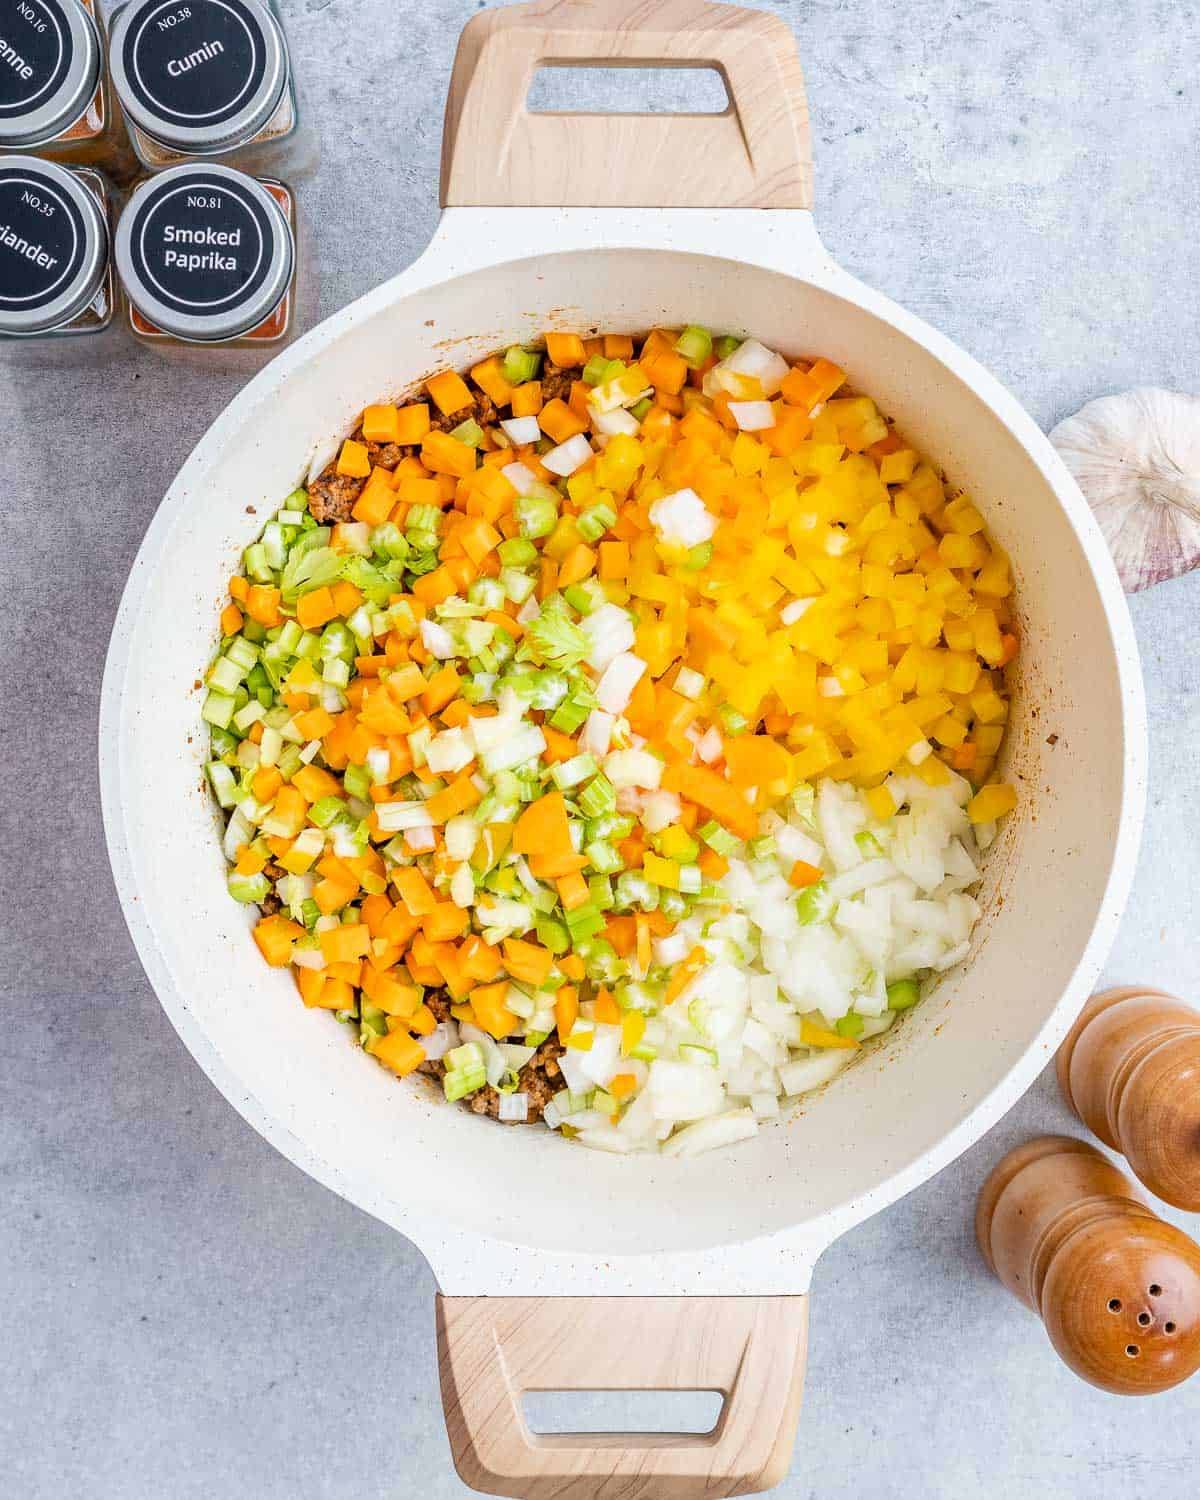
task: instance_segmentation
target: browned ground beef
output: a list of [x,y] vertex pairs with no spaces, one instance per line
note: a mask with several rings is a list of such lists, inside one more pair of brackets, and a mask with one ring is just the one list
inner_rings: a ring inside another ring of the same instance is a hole
[[354,506],[365,482],[361,479],[338,475],[332,462],[308,488],[308,499],[309,509],[315,520],[322,525],[349,520]]
[[[564,1086],[558,1060],[564,1050],[555,1035],[551,1035],[539,1048],[535,1055],[520,1073],[519,1092],[525,1093],[529,1100],[527,1121],[506,1123],[535,1123],[541,1120],[546,1105]],[[475,1113],[498,1119],[500,1093],[489,1085],[462,1100],[463,1105]],[[444,992],[428,992],[424,1001],[439,1022],[450,1019],[450,1002]],[[440,1083],[445,1073],[445,1065],[441,1059],[423,1062],[417,1070]]]
[[547,403],[554,399],[569,400],[574,377],[570,371],[556,366],[546,360],[543,366],[541,381],[543,401]]

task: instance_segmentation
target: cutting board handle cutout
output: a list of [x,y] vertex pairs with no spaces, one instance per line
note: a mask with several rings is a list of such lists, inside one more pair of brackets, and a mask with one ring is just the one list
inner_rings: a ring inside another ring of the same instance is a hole
[[[443,138],[441,194],[442,206],[777,208],[812,208],[811,144],[804,83],[793,36],[785,21],[768,13],[704,0],[531,0],[480,12],[466,25],[460,39],[449,90]],[[721,74],[731,103],[723,112],[690,114],[530,112],[526,102],[533,75],[540,66],[712,67]]]
[[[438,1297],[437,1334],[443,1404],[455,1465],[463,1481],[475,1490],[527,1500],[709,1500],[760,1492],[781,1482],[790,1461],[801,1402],[807,1339],[807,1297],[526,1297]],[[527,1392],[550,1390],[711,1390],[725,1399],[720,1418],[709,1433],[531,1433],[525,1418],[522,1399]]]

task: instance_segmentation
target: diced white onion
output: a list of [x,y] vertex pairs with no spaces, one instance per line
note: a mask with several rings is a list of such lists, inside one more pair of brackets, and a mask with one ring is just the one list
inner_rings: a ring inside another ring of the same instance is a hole
[[578,433],[552,449],[542,457],[543,466],[553,473],[562,477],[567,477],[589,461],[593,456],[593,451],[585,434]]
[[748,376],[758,381],[764,397],[770,397],[777,393],[789,372],[790,368],[786,360],[754,339],[749,338],[715,368],[734,374]]
[[632,653],[623,652],[612,660],[605,669],[596,686],[596,697],[599,706],[609,713],[620,714],[628,704],[635,688],[646,670],[646,662]]
[[653,789],[659,786],[663,770],[663,762],[656,756],[647,751],[631,749],[611,752],[603,762],[605,774],[615,788],[619,789],[632,786],[645,789]]
[[628,411],[620,406],[609,411],[595,411],[592,416],[593,423],[597,431],[604,436],[611,436],[621,433],[636,436],[640,429],[640,423]]
[[453,638],[444,626],[428,618],[423,618],[420,623],[420,631],[423,645],[436,659],[449,659],[459,654]]
[[601,672],[621,653],[629,650],[635,640],[635,631],[632,619],[628,611],[610,602],[605,602],[580,621],[580,628],[591,643],[586,661],[596,672]]
[[606,754],[610,746],[615,718],[613,714],[598,708],[591,711],[584,725],[580,738],[581,749],[590,753],[599,758]]
[[519,496],[523,496],[531,492],[539,483],[534,473],[524,464],[518,461],[514,461],[501,469],[501,474],[506,478],[516,491]]
[[500,427],[516,446],[528,446],[536,444],[542,435],[536,416],[525,416],[500,420]]
[[691,489],[686,487],[658,499],[650,507],[649,518],[663,541],[688,548],[700,545],[711,538],[716,528],[716,518],[709,512],[702,499]]
[[750,432],[765,430],[775,426],[775,413],[769,401],[729,402],[728,409],[740,430]]
[[791,625],[801,618],[815,602],[815,598],[794,599],[780,611],[781,621],[786,625]]
[[498,1107],[498,1119],[503,1122],[527,1122],[528,1116],[529,1099],[527,1094],[519,1092],[515,1093],[500,1093]]

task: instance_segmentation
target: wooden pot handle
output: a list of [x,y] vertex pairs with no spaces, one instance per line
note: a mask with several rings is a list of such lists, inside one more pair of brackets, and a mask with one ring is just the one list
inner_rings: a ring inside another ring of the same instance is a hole
[[[437,1333],[443,1406],[456,1470],[467,1485],[478,1491],[533,1500],[705,1500],[759,1492],[782,1481],[790,1460],[801,1401],[807,1337],[807,1297],[531,1297],[437,1297]],[[720,1418],[708,1434],[624,1433],[537,1435],[528,1430],[521,1404],[526,1390],[715,1390],[726,1398]]]
[[[784,21],[767,13],[703,0],[534,0],[478,13],[462,31],[450,84],[443,139],[441,198],[443,206],[735,207],[809,209],[812,205],[810,132],[803,80],[792,33]],[[534,113],[525,107],[534,72],[543,63],[573,66],[712,67],[722,75],[732,104],[724,112],[711,114]]]

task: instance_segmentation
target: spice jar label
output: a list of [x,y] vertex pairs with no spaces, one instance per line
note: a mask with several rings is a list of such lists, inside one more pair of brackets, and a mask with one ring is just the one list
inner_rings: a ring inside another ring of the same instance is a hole
[[63,85],[70,70],[73,54],[73,39],[59,5],[45,0],[15,0],[0,19],[0,120],[24,116],[44,106]]
[[14,313],[33,314],[59,300],[77,274],[87,250],[88,230],[79,206],[44,173],[13,166],[0,168],[0,314]]
[[150,193],[134,213],[129,248],[137,274],[164,306],[190,316],[218,313],[252,299],[269,276],[276,233],[267,208],[240,184],[226,179],[192,174],[190,180]]
[[243,115],[255,104],[270,67],[276,66],[274,39],[258,10],[238,0],[169,0],[144,9],[125,33],[122,44],[124,91],[130,104],[148,113],[158,128],[172,127],[190,131],[214,131]]

